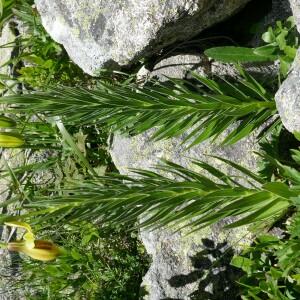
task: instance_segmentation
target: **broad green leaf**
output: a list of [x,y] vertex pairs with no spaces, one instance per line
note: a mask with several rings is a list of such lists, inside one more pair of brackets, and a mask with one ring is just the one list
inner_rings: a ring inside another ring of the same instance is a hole
[[272,28],[270,26],[268,30],[268,31],[263,34],[262,36],[262,40],[266,43],[271,43],[275,42],[275,36]]
[[289,58],[294,59],[296,56],[297,52],[297,48],[296,48],[289,46],[285,46],[283,50],[284,52]]
[[219,61],[226,62],[236,63],[239,62],[253,62],[272,61],[275,59],[277,59],[272,56],[266,55],[259,55],[254,52],[255,49],[251,48],[239,47],[230,46],[227,46],[223,47],[218,47],[209,49],[204,52],[207,56]]
[[276,36],[276,41],[280,49],[281,50],[283,51],[287,45],[286,42],[286,38],[288,34],[288,30],[282,30],[280,34]]
[[277,59],[277,55],[274,55],[275,52],[277,48],[276,45],[271,44],[267,44],[269,45],[262,46],[254,49],[254,53],[258,55],[265,56],[272,56],[274,59],[275,60]]
[[294,59],[292,59],[287,56],[283,57],[282,55],[279,59],[280,59],[280,72],[285,76],[287,75],[291,67],[293,60]]
[[259,235],[257,239],[258,239],[259,243],[262,244],[275,243],[279,241],[279,238],[276,237],[272,235],[268,234],[269,235],[265,234],[263,235]]

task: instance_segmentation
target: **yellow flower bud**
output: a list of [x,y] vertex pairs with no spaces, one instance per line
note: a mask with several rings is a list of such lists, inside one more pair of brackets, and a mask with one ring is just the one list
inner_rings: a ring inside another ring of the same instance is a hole
[[19,134],[11,132],[0,132],[0,147],[10,148],[14,148],[22,146],[25,142],[22,136]]
[[55,259],[64,252],[62,248],[60,248],[50,241],[40,240],[36,240],[30,225],[24,222],[15,221],[11,222],[4,223],[8,226],[21,228],[27,231],[24,235],[23,240],[19,241],[11,242],[6,245],[6,248],[11,251],[21,252],[30,257],[42,261],[50,261]]
[[60,255],[64,252],[63,251],[51,241],[40,240],[36,240],[34,241],[34,245],[33,249],[26,241],[20,241],[8,243],[7,248],[8,250],[13,251],[24,253],[26,255],[34,259],[42,261],[50,261],[55,259]]

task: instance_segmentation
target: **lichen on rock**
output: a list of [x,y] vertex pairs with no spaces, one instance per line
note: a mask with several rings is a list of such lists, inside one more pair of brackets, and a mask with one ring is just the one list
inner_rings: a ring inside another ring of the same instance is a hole
[[191,38],[210,26],[224,20],[246,4],[250,0],[176,0],[172,1],[152,0],[145,0],[141,1],[131,0],[106,1],[100,0],[88,1],[84,0],[35,0],[36,4],[42,19],[43,24],[53,39],[62,44],[74,62],[86,72],[94,76],[100,68],[113,68],[130,66],[141,58],[148,56],[175,42]]
[[[189,234],[190,229],[176,231],[171,227],[165,227],[154,231],[142,229],[140,235],[147,252],[152,256],[152,263],[149,270],[144,278],[143,285],[148,293],[144,299],[150,300],[165,299],[209,299],[213,294],[214,299],[223,299],[236,296],[235,276],[239,275],[229,264],[232,255],[251,242],[252,238],[246,227],[238,228],[234,230],[225,230],[221,228],[231,219],[225,221]],[[220,142],[227,133],[222,134],[216,142],[206,141],[190,149],[186,150],[186,145],[181,145],[186,133],[179,137],[155,142],[151,140],[151,136],[156,129],[152,129],[144,133],[133,137],[115,134],[110,152],[115,165],[122,174],[130,174],[130,168],[151,169],[162,159],[166,159],[198,172],[203,172],[191,163],[191,159],[197,159],[205,161],[224,172],[233,175],[240,175],[231,167],[210,156],[215,155],[234,161],[252,170],[256,170],[259,159],[253,152],[259,149],[255,133],[233,145],[224,147],[220,146]],[[198,72],[204,75],[207,70],[206,61],[197,56],[189,55],[179,55],[162,60],[147,77],[153,76],[166,81],[165,75],[180,78],[188,76],[188,70],[193,68]],[[224,74],[236,75],[236,72],[231,65],[214,64],[210,71],[218,73],[221,69]]]

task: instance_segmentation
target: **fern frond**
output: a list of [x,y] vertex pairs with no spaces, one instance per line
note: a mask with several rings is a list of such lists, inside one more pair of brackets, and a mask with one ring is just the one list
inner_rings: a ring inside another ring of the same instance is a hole
[[190,147],[210,138],[216,138],[226,130],[230,129],[233,124],[237,125],[224,140],[222,144],[233,144],[258,128],[276,113],[276,106],[273,98],[255,79],[245,72],[240,72],[245,77],[236,83],[230,83],[225,80],[219,82],[193,74],[194,84],[176,79],[169,80],[169,84],[154,81],[142,87],[133,84],[123,85],[112,85],[102,82],[96,90],[88,90],[81,88],[65,87],[55,88],[47,93],[37,93],[26,95],[19,95],[9,96],[1,99],[3,103],[14,105],[13,111],[21,111],[29,113],[41,112],[49,116],[61,116],[64,124],[77,124],[98,123],[104,126],[108,126],[115,131],[119,130],[135,136],[153,127],[158,128],[152,137],[155,140],[172,138],[187,132],[187,136],[184,141],[188,143]]
[[[71,221],[76,221],[96,219],[103,224],[116,223],[125,224],[134,222],[140,218],[140,226],[155,228],[166,225],[184,226],[187,221],[191,228],[195,229],[209,225],[227,217],[239,217],[237,221],[229,225],[230,228],[247,224],[261,222],[281,216],[292,203],[291,199],[298,194],[294,191],[290,190],[288,186],[281,182],[266,183],[249,171],[243,172],[243,168],[237,165],[237,170],[247,175],[252,174],[253,188],[247,188],[228,175],[201,161],[192,162],[210,174],[206,176],[184,168],[171,162],[166,161],[157,169],[176,176],[177,180],[149,171],[135,171],[137,177],[133,178],[116,174],[77,184],[73,188],[65,189],[62,194],[47,198],[36,199],[26,206],[38,209],[34,214],[43,216],[36,221],[44,221],[50,218],[64,218]],[[178,182],[178,178],[184,180]]]

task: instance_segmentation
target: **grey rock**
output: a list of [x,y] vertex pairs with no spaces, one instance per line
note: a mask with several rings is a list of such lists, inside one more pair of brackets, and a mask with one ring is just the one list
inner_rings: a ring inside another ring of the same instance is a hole
[[158,80],[163,81],[167,79],[167,77],[174,78],[185,78],[189,76],[189,71],[194,71],[198,73],[203,76],[208,72],[210,72],[210,63],[204,55],[197,55],[183,54],[169,57],[159,62],[154,68],[151,73],[150,77],[158,79]]
[[100,68],[116,68],[122,66],[128,66],[142,58],[157,52],[164,47],[178,41],[182,41],[191,38],[210,26],[227,18],[244,6],[250,0],[164,0],[145,0],[141,1],[129,0],[106,1],[102,0],[36,0],[36,6],[42,18],[43,25],[55,41],[63,44],[72,60],[88,73],[94,76]]
[[[234,64],[217,62],[219,61],[210,60],[203,54],[194,55],[190,54],[181,54],[165,58],[156,64],[152,71],[148,70],[144,65],[137,74],[138,81],[146,81],[151,78],[154,78],[160,81],[165,81],[169,78],[180,78],[191,79],[191,71],[195,72],[202,76],[213,74],[220,76],[224,76],[237,79],[240,75],[238,70],[235,68]],[[268,63],[254,64],[243,64],[246,71],[256,78],[259,78],[261,82],[277,77],[279,65],[275,62],[266,62]]]
[[[152,264],[143,281],[143,285],[149,294],[144,298],[149,300],[166,299],[190,299],[192,294],[200,296],[194,299],[209,299],[212,294],[216,297],[234,297],[236,292],[234,284],[236,274],[230,267],[228,263],[233,254],[229,247],[233,247],[236,253],[242,247],[249,244],[252,238],[246,228],[227,231],[222,229],[223,224],[221,223],[186,236],[186,231],[173,232],[169,227],[154,231],[141,230],[140,236],[145,248],[152,258]],[[238,175],[234,170],[207,155],[218,155],[248,167],[253,170],[257,167],[258,158],[253,154],[253,150],[258,150],[257,142],[253,135],[233,146],[224,148],[209,142],[205,142],[187,151],[180,144],[184,137],[153,143],[150,139],[151,131],[135,137],[115,136],[112,148],[110,152],[117,167],[122,174],[128,174],[130,168],[150,169],[163,158],[167,159],[199,172],[199,170],[192,165],[189,158],[201,159],[226,172],[233,175]],[[215,267],[211,269],[212,263],[220,260]],[[226,250],[225,261],[220,258]],[[210,248],[205,245],[211,244]]]
[[[152,258],[152,263],[150,269],[146,275],[143,284],[149,294],[145,299],[153,300],[160,299],[191,299],[190,295],[194,293],[201,295],[202,299],[209,299],[209,293],[213,293],[215,298],[218,292],[221,300],[225,294],[225,290],[229,289],[226,295],[234,297],[234,283],[227,278],[234,278],[234,274],[229,265],[224,263],[219,269],[218,276],[214,276],[205,268],[195,266],[193,258],[198,257],[200,261],[207,262],[210,267],[213,261],[221,257],[213,257],[212,253],[219,251],[217,246],[223,245],[221,250],[222,254],[229,246],[233,246],[236,252],[243,245],[249,244],[251,237],[245,228],[228,231],[222,229],[222,223],[196,232],[188,236],[185,232],[181,231],[174,233],[170,228],[164,228],[153,232],[145,230],[141,230],[141,238],[148,252]],[[164,141],[154,142],[150,141],[151,131],[135,137],[115,136],[111,152],[115,164],[122,174],[128,174],[130,168],[150,169],[163,158],[167,159],[199,172],[199,170],[192,165],[189,158],[194,158],[206,161],[225,172],[234,175],[238,175],[234,170],[207,155],[218,155],[248,167],[253,170],[257,167],[258,158],[253,154],[253,150],[258,150],[256,139],[253,135],[233,146],[224,148],[209,142],[205,142],[187,151],[180,144],[183,137]],[[211,253],[205,257],[205,245],[208,240],[212,245],[212,249],[208,249]]]
[[[12,57],[13,48],[11,47],[2,47],[0,51],[0,72],[1,74],[10,75],[10,69],[9,65],[5,65]],[[10,27],[9,23],[6,23],[4,27],[2,29],[0,33],[0,45],[3,45],[11,43],[15,40],[15,36]],[[0,87],[0,95],[7,89],[5,88],[1,89]],[[6,84],[10,85],[12,84],[10,81],[6,80]]]
[[[147,293],[144,299],[150,300],[167,299],[224,299],[235,298],[236,290],[234,283],[236,274],[229,265],[230,258],[244,246],[251,242],[252,237],[245,227],[227,231],[222,228],[225,223],[231,220],[227,220],[189,235],[183,230],[175,232],[170,228],[163,228],[155,231],[141,230],[140,235],[147,251],[152,256],[152,263],[143,281],[143,287]],[[213,143],[206,141],[188,150],[181,143],[186,135],[168,140],[153,142],[150,138],[155,129],[152,129],[143,134],[133,137],[115,135],[110,151],[115,165],[122,174],[130,174],[129,168],[151,169],[162,159],[167,159],[196,171],[200,170],[191,163],[190,158],[200,159],[229,174],[240,175],[230,167],[211,157],[208,155],[217,155],[231,160],[253,170],[257,168],[259,158],[252,152],[258,150],[258,145],[254,134],[232,146],[222,147],[217,144],[220,140]],[[166,81],[166,76],[180,78],[188,76],[188,70],[193,68],[203,75],[207,72],[221,73],[227,75],[236,76],[236,72],[230,64],[215,64],[207,68],[207,63],[201,56],[179,55],[167,59],[159,63],[151,74],[146,74],[149,77],[154,76]],[[146,73],[143,68],[142,75]]]
[[292,15],[292,13],[290,5],[289,0],[272,0],[272,8],[270,12],[263,18],[261,26],[254,38],[250,43],[249,46],[253,47],[257,47],[261,45],[262,41],[261,36],[267,30],[269,26],[274,26],[278,20],[286,20],[288,17]]
[[276,23],[276,21],[285,19],[292,15],[291,7],[290,4],[289,0],[272,0],[272,9],[269,15],[266,16],[264,23],[268,25],[272,25]]
[[293,14],[295,18],[298,30],[300,33],[300,1],[298,0],[289,0],[290,2],[291,7],[293,12]]
[[[276,105],[282,121],[285,128],[291,132],[300,131],[300,49],[299,49],[291,70],[287,78],[280,87],[275,97]],[[290,0],[291,7],[297,24],[298,31],[300,32],[300,0]]]
[[[11,43],[15,40],[15,36],[11,30],[8,22],[3,28],[0,33],[0,45],[4,45],[10,43]],[[2,66],[3,65],[8,61],[11,59],[12,49],[13,48],[5,47],[3,48],[1,48],[0,55],[0,64],[2,67],[0,69],[1,72],[7,74],[8,76],[8,66]]]
[[293,69],[287,78],[280,87],[275,97],[276,103],[277,108],[283,124],[287,130],[291,132],[300,131],[300,59],[300,52],[298,49],[298,54],[294,63]]

